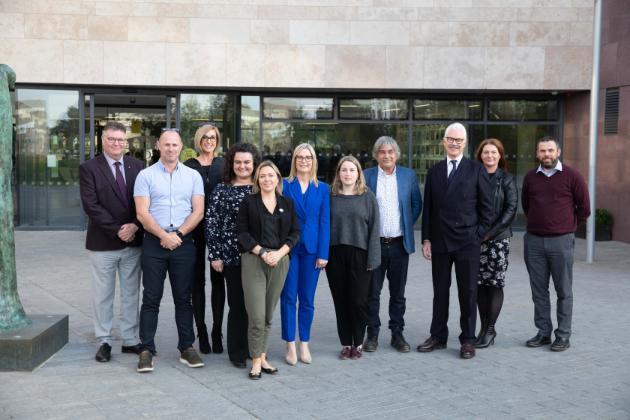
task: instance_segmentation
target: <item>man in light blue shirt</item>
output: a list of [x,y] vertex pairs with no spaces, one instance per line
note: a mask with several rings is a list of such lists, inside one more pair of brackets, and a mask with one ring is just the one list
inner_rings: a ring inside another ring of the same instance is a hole
[[159,307],[163,293],[165,277],[168,271],[175,308],[175,317],[178,333],[178,348],[181,353],[180,361],[190,367],[203,367],[204,363],[194,349],[193,315],[191,301],[191,291],[195,259],[195,247],[191,233],[203,218],[204,202],[204,189],[201,177],[197,171],[191,169],[179,162],[179,156],[183,145],[178,130],[164,129],[157,143],[160,154],[159,161],[140,172],[136,180],[134,191],[137,217],[145,229],[141,261],[143,273],[143,297],[140,315],[140,329],[141,351],[137,368],[138,372],[149,372],[153,370],[152,358],[156,351],[154,339],[157,327]]

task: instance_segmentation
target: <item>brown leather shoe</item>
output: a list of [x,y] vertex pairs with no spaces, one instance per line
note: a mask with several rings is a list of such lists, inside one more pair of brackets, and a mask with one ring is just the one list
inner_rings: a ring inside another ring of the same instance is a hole
[[463,344],[462,345],[460,351],[460,357],[464,359],[470,359],[474,357],[475,355],[475,348],[474,343],[470,343],[468,342]]
[[433,350],[444,349],[448,346],[445,342],[440,342],[438,338],[430,336],[424,343],[423,343],[418,346],[417,349],[418,352],[432,352]]

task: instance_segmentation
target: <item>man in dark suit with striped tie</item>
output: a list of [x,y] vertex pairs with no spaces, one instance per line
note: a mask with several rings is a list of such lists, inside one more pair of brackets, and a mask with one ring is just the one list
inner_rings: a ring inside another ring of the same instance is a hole
[[133,195],[135,179],[144,166],[140,160],[124,155],[126,147],[126,127],[119,122],[111,121],[105,125],[102,136],[103,153],[80,165],[80,192],[83,208],[88,217],[86,247],[89,251],[93,283],[93,306],[95,335],[101,344],[94,358],[100,362],[107,362],[111,359],[113,315],[116,278],[119,277],[121,300],[120,333],[122,337],[122,353],[139,353],[139,291],[141,276],[140,260],[142,235],[140,222],[137,220]]
[[431,336],[416,349],[421,352],[430,352],[436,349],[446,349],[448,331],[449,291],[451,283],[451,272],[454,264],[456,276],[460,309],[460,357],[466,360],[475,356],[475,346],[477,276],[479,268],[480,244],[492,221],[493,209],[491,194],[483,175],[484,168],[476,162],[463,156],[467,142],[466,128],[461,123],[453,123],[446,128],[443,140],[446,158],[430,168],[427,174],[424,193],[425,202],[422,217],[422,226],[423,256],[432,263],[432,272],[434,296],[431,329]]

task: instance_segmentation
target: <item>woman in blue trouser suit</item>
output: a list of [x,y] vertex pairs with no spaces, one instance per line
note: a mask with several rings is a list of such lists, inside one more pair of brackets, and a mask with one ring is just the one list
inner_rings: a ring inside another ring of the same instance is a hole
[[289,178],[284,180],[283,195],[293,200],[300,225],[301,235],[299,244],[292,250],[289,270],[281,297],[282,337],[287,343],[286,363],[294,366],[298,359],[295,345],[296,313],[297,302],[299,298],[297,311],[298,327],[300,342],[300,360],[305,363],[311,363],[312,359],[309,348],[310,332],[314,314],[314,297],[320,270],[326,266],[328,258],[330,234],[330,206],[329,185],[317,180],[317,160],[314,148],[305,142],[294,149]]

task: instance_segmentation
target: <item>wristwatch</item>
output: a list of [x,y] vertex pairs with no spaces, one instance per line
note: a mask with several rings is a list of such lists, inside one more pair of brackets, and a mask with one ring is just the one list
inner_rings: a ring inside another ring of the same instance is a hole
[[258,256],[262,258],[262,257],[267,251],[267,249],[263,248],[261,248],[258,254]]
[[181,239],[183,239],[184,236],[182,232],[178,229],[176,230],[175,231],[176,235]]

